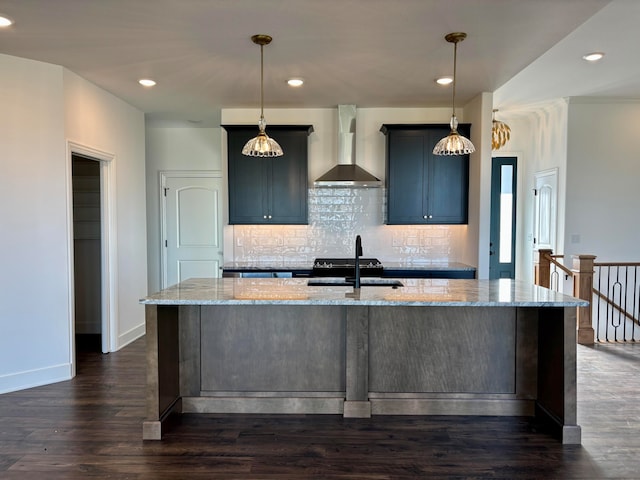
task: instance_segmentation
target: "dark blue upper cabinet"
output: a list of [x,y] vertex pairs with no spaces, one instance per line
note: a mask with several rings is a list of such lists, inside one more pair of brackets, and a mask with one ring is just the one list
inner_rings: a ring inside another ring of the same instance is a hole
[[245,142],[257,135],[258,131],[257,126],[236,126],[224,125],[228,135],[229,224],[308,224],[308,165],[307,161],[308,147],[308,135],[314,130],[310,125],[283,126],[267,125],[267,134],[276,140],[282,147],[284,155],[280,157],[267,158],[249,157],[241,154]]
[[[408,123],[395,125],[383,125],[381,130],[386,136],[387,224],[467,224],[468,217],[469,156],[437,156],[432,153],[435,144],[450,132],[449,126],[442,124],[413,125]],[[459,125],[458,131],[465,136],[469,136],[470,124]]]

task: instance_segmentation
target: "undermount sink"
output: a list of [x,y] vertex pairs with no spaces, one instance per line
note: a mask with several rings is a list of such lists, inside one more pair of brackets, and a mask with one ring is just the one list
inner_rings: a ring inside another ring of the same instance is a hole
[[[353,287],[355,283],[354,279],[350,278],[327,277],[325,278],[315,278],[308,280],[307,286],[349,286]],[[394,288],[403,287],[403,283],[398,280],[374,277],[376,278],[361,278],[361,287],[368,286],[390,287]]]

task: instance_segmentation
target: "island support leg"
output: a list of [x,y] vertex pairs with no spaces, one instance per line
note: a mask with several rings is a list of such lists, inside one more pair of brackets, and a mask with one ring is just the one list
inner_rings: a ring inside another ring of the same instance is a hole
[[555,426],[564,444],[581,444],[581,429],[577,423],[576,326],[576,307],[567,307],[565,308],[544,308],[539,310],[538,391],[536,414],[541,418],[545,419]]
[[179,363],[178,306],[145,305],[146,325],[146,344],[147,352],[146,357],[147,379],[146,406],[147,413],[146,419],[143,423],[143,440],[161,440],[163,424],[168,420],[171,413],[176,412],[181,413],[182,409],[179,387]]
[[368,398],[368,376],[369,312],[368,307],[350,306],[346,307],[346,400],[344,404],[344,417],[355,418],[371,418],[371,404]]

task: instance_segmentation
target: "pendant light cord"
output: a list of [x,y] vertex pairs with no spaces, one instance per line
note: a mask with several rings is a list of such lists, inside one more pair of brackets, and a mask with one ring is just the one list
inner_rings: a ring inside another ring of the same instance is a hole
[[261,86],[261,90],[260,94],[261,98],[261,119],[264,119],[263,110],[264,110],[263,106],[264,104],[263,100],[264,94],[264,83],[263,76],[264,78],[263,69],[264,71],[263,64],[263,51],[264,45],[260,44],[261,65],[261,80],[260,82]]
[[455,103],[456,81],[456,77],[457,55],[457,47],[458,41],[454,41],[454,65],[453,78],[452,99],[452,116],[455,117]]

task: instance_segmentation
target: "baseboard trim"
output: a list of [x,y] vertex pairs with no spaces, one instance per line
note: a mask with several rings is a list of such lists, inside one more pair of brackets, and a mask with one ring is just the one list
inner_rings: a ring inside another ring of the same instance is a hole
[[118,342],[116,350],[117,351],[128,345],[139,338],[145,335],[145,324],[143,323],[139,325],[122,334],[118,338]]
[[221,413],[228,414],[237,413],[284,414],[343,414],[344,397],[328,398],[244,398],[239,397],[231,398],[197,397],[183,397],[183,413]]
[[23,390],[68,380],[72,379],[71,370],[71,364],[67,363],[32,370],[4,375],[0,376],[0,394]]

